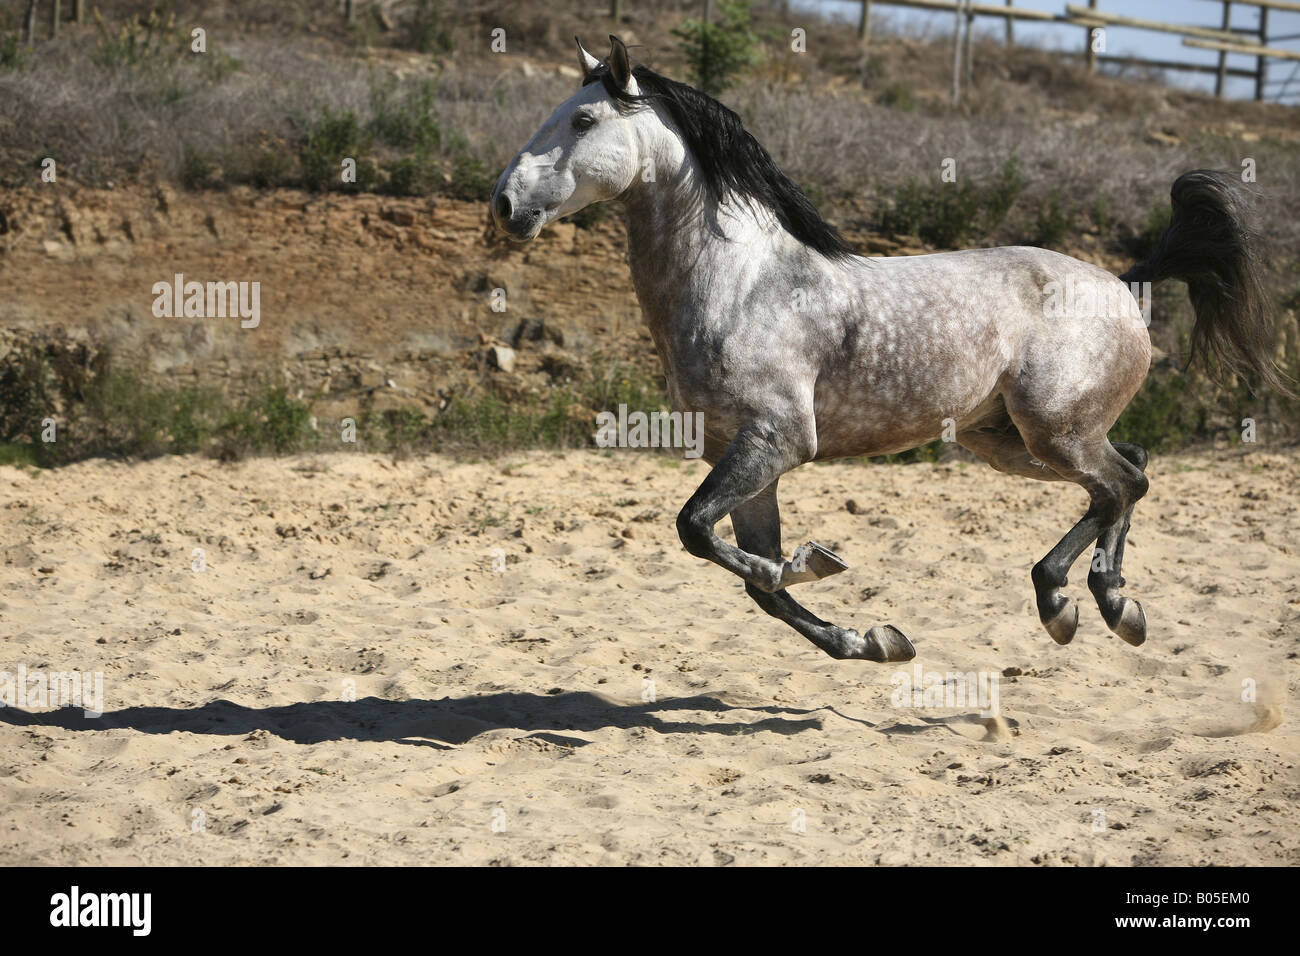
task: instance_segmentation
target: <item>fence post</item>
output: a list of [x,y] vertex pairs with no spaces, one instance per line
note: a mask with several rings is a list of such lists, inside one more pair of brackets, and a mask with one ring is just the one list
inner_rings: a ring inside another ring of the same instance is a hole
[[623,14],[622,9],[622,0],[610,0],[610,16],[613,20],[621,22]]
[[35,40],[36,8],[36,4],[37,0],[28,0],[27,8],[24,15],[24,39],[25,45],[33,45]]
[[[1096,54],[1093,48],[1093,27],[1086,28],[1085,52],[1087,68],[1090,73],[1096,73],[1097,61]],[[1097,5],[1097,0],[1088,0],[1088,5],[1090,9],[1095,9]]]
[[73,0],[73,21],[79,25],[84,24],[85,8],[85,0]]
[[[1265,97],[1265,87],[1267,75],[1267,58],[1260,54],[1257,58],[1257,67],[1255,101],[1262,101]],[[1259,7],[1259,40],[1262,48],[1267,48],[1267,29],[1268,7]]]
[[954,107],[959,106],[961,91],[960,86],[961,74],[962,33],[963,17],[961,0],[957,0],[955,4],[954,44],[951,101]]
[[861,82],[864,88],[869,85],[868,62],[869,62],[868,51],[870,36],[870,22],[871,0],[862,0],[858,32],[860,40],[860,46],[859,69]]
[[974,19],[974,14],[971,10],[973,0],[966,0],[966,7],[964,51],[965,82],[968,89],[972,86],[973,70],[973,55],[972,42]]
[[[1008,15],[1005,19],[1005,44],[1009,47],[1014,44],[1014,18]],[[1013,7],[1013,0],[1005,0],[1005,5],[1008,9]]]
[[345,0],[344,5],[345,22],[351,25],[354,21],[355,14],[354,5],[354,0]]
[[50,21],[50,35],[51,39],[57,38],[58,33],[61,13],[60,6],[60,0],[51,0]]
[[[1223,98],[1226,79],[1227,51],[1220,51],[1218,59],[1218,69],[1215,87],[1215,95],[1219,98]],[[1231,23],[1231,0],[1224,0],[1223,5],[1222,30],[1228,33]]]

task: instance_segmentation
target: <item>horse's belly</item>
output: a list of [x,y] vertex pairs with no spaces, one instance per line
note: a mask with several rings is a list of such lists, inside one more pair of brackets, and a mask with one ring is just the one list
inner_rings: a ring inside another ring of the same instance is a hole
[[838,386],[830,385],[817,388],[814,407],[819,459],[888,454],[904,451],[941,438],[952,439],[961,425],[972,417],[997,391],[999,373],[991,369],[986,372],[962,374],[942,380],[922,375],[895,380],[879,378]]

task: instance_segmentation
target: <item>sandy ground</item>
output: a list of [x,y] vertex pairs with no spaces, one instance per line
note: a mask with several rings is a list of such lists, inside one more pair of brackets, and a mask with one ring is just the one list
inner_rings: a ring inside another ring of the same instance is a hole
[[49,474],[0,467],[4,565],[0,565],[0,671],[103,673],[104,716],[87,719],[80,709],[0,708],[0,863],[200,864],[668,863],[1215,864],[1300,863],[1296,653],[1300,643],[1300,454],[1236,451],[1155,458],[1130,539],[1124,574],[1149,615],[1151,640],[1135,650],[1106,632],[1077,565],[1069,589],[1084,611],[1075,643],[1058,648],[1037,625],[1028,570],[1083,510],[1080,490],[1001,476],[981,466],[807,466],[782,485],[787,548],[810,537],[839,551],[852,569],[799,590],[812,610],[846,627],[892,622],[916,641],[922,672],[998,674],[998,717],[981,718],[978,706],[894,706],[891,678],[906,666],[833,661],[749,603],[738,580],[682,551],[672,521],[704,467],[633,452],[534,453],[483,464],[339,454],[223,465],[195,457],[128,465],[94,461]]

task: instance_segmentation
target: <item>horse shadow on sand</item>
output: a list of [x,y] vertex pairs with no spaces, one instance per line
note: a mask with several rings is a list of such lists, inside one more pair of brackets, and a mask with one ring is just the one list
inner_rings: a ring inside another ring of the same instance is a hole
[[[189,733],[243,737],[261,730],[293,743],[308,744],[346,740],[398,743],[448,749],[495,730],[508,729],[572,748],[592,742],[566,733],[589,733],[609,728],[624,729],[642,728],[660,733],[708,733],[738,736],[770,732],[786,735],[823,729],[822,718],[812,715],[826,708],[798,709],[771,705],[742,706],[704,695],[633,704],[621,704],[587,692],[540,694],[508,692],[427,700],[390,700],[372,697],[351,701],[321,700],[258,708],[220,699],[195,707],[129,707],[88,719],[79,707],[37,713],[0,706],[0,723],[18,727],[54,727],[81,732],[126,729],[151,734]],[[731,719],[711,720],[685,715],[693,710]],[[740,714],[768,714],[756,720],[740,720]]]

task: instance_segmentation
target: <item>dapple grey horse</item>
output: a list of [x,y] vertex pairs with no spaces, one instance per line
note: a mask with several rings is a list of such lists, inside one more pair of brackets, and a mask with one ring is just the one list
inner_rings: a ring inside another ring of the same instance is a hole
[[[836,659],[905,661],[916,654],[910,641],[893,626],[874,626],[864,634],[823,621],[796,602],[786,588],[845,570],[839,557],[812,542],[783,558],[776,487],[782,474],[809,461],[900,452],[952,433],[956,441],[1000,471],[1037,479],[1075,481],[1091,496],[1086,514],[1031,571],[1040,620],[1054,640],[1067,644],[1077,631],[1078,607],[1062,593],[1070,566],[1096,541],[1088,585],[1110,630],[1133,646],[1146,640],[1146,617],[1138,601],[1120,594],[1123,552],[1133,506],[1148,490],[1145,449],[1106,436],[1149,372],[1151,349],[1146,323],[1128,283],[1183,279],[1196,309],[1194,344],[1285,389],[1269,359],[1272,335],[1260,278],[1257,241],[1244,222],[1244,201],[1227,175],[1200,170],[1183,175],[1172,186],[1172,222],[1153,257],[1119,278],[1096,266],[1042,248],[1004,247],[885,259],[856,256],[727,108],[693,88],[631,64],[624,44],[614,36],[605,63],[577,46],[583,81],[580,90],[557,108],[500,176],[490,204],[494,221],[516,241],[532,240],[547,223],[599,201],[618,200],[625,204],[631,276],[678,411],[704,413],[705,458],[714,468],[681,511],[676,526],[687,550],[740,576],[754,601]],[[724,542],[713,530],[729,514],[737,545]]]

